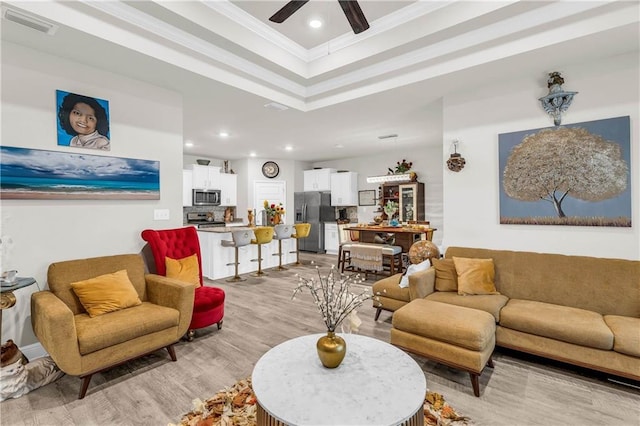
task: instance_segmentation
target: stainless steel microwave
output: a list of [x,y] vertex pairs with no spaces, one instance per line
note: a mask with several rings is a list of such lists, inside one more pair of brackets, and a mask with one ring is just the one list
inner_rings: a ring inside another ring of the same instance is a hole
[[221,191],[213,189],[193,189],[193,193],[192,202],[194,206],[216,206],[220,205],[221,195]]

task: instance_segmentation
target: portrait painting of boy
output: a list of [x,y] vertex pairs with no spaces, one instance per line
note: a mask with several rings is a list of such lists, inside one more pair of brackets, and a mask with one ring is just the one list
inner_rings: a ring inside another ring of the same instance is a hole
[[109,118],[109,110],[108,101],[78,94],[57,90],[56,95],[57,111],[57,135],[58,145],[110,151]]

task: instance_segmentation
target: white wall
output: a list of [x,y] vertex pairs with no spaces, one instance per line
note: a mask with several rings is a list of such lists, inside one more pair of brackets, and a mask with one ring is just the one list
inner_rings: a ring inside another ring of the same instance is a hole
[[493,87],[485,87],[473,93],[447,97],[444,102],[444,115],[443,162],[448,158],[450,142],[455,139],[460,139],[459,151],[468,163],[459,174],[444,169],[444,220],[447,231],[445,245],[495,248],[631,259],[640,259],[639,156],[638,131],[640,94],[638,54],[611,58],[597,63],[580,64],[560,70],[565,80],[564,90],[579,91],[563,120],[564,124],[627,116],[631,118],[631,146],[632,228],[517,225],[499,225],[498,134],[552,126],[554,121],[542,110],[537,99],[546,94],[546,70],[532,70],[531,75],[540,75],[540,85],[532,85],[530,79],[515,80]]
[[[139,233],[146,228],[168,228],[182,225],[181,179],[182,161],[182,99],[178,94],[137,81],[8,43],[2,42],[2,101],[1,133],[2,145],[98,155],[156,160],[160,162],[160,200],[2,200],[2,236],[11,236],[13,248],[1,266],[3,270],[16,268],[21,276],[33,276],[42,290],[46,287],[46,272],[49,264],[55,261],[123,253],[138,253],[144,245]],[[87,95],[108,100],[110,109],[111,151],[98,153],[93,150],[57,146],[55,93],[56,89]],[[2,341],[13,339],[20,346],[37,342],[30,324],[30,294],[38,289],[34,286],[16,291],[17,305],[3,312]],[[170,210],[170,221],[153,221],[153,210],[160,208]]]

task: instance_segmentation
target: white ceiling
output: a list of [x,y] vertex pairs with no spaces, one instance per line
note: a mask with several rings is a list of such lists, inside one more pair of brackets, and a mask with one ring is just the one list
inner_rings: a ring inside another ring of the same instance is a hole
[[[245,158],[252,152],[263,158],[289,158],[306,161],[318,161],[358,156],[391,148],[402,153],[422,144],[441,145],[441,97],[515,79],[540,89],[540,96],[546,95],[546,73],[639,50],[640,3],[636,1],[383,1],[359,0],[371,27],[360,35],[353,34],[336,0],[311,0],[281,25],[267,21],[287,1],[193,1],[106,1],[38,2],[4,1],[1,6],[44,19],[60,27],[53,37],[2,19],[2,39],[174,90],[184,95],[184,140],[194,142],[194,147],[185,149],[186,154],[232,159]],[[305,26],[310,17],[319,17],[327,24],[318,31]],[[289,108],[283,112],[263,106],[274,101]],[[379,135],[398,134],[397,138],[380,143]],[[565,75],[567,90],[578,90],[570,84],[571,76]],[[223,129],[231,134],[226,140],[216,135]],[[286,144],[294,148],[285,152]]]

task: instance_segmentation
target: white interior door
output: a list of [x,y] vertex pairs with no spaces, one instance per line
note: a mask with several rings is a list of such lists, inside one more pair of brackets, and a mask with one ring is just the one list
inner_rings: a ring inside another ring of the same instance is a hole
[[289,210],[286,205],[286,181],[254,181],[254,197],[253,204],[256,210],[256,225],[267,225],[262,223],[262,217],[263,205],[265,200],[272,204],[277,204],[282,203],[285,210],[285,215],[283,218],[286,224],[286,218],[288,214]]

